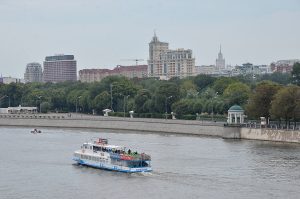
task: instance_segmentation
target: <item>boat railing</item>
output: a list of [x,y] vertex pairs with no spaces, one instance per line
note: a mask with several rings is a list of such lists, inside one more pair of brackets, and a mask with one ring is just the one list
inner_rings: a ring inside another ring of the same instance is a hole
[[110,152],[110,157],[114,159],[126,160],[139,161],[149,161],[151,160],[151,156],[143,153],[142,154],[132,153],[128,154],[128,153],[117,154],[119,153]]
[[97,139],[93,138],[92,140],[94,144],[96,144],[107,145],[108,143],[108,139],[100,138],[95,138]]

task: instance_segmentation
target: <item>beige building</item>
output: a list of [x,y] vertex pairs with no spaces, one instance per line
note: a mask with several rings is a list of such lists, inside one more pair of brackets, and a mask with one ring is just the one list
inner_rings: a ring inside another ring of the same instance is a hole
[[9,77],[0,77],[0,84],[4,84],[17,83],[24,83],[24,79]]
[[149,44],[149,49],[148,72],[148,77],[158,77],[161,79],[169,79],[172,77],[178,77],[182,78],[184,77],[196,75],[195,66],[195,58],[192,57],[192,50],[188,49],[186,50],[181,48],[176,50],[169,50],[169,44],[165,42],[160,42],[155,33],[152,40]]
[[124,76],[130,79],[133,78],[142,78],[147,77],[147,70],[148,66],[146,65],[142,65],[124,66],[119,65],[112,70],[108,69],[84,69],[79,71],[79,80],[82,82],[93,82],[100,81],[104,78],[108,76]]

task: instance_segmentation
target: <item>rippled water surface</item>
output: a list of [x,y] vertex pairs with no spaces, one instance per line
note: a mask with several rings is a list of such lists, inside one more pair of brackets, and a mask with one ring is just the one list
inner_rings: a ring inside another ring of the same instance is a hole
[[[150,198],[292,198],[300,198],[300,145],[294,144],[283,144],[271,142],[249,141],[235,141],[216,138],[154,134],[116,133],[94,132],[74,130],[48,129],[42,129],[43,134],[30,134],[31,129],[13,128],[0,128],[0,198],[22,199],[27,198],[45,199],[62,198]],[[74,165],[71,159],[73,151],[79,148],[82,143],[93,137],[109,138],[110,143],[127,146],[134,150],[151,153],[153,172],[144,174],[128,174],[107,171]]]

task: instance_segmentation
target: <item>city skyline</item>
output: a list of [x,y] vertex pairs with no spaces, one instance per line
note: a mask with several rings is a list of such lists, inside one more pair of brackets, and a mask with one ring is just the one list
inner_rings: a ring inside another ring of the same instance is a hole
[[112,68],[118,65],[134,65],[134,62],[120,61],[126,59],[145,59],[138,64],[146,64],[148,59],[148,44],[152,37],[154,29],[161,40],[170,43],[170,48],[174,50],[178,47],[193,50],[193,55],[196,60],[196,65],[213,65],[219,51],[219,45],[222,44],[222,52],[227,64],[235,65],[250,62],[256,64],[267,64],[282,59],[299,59],[300,29],[296,24],[300,16],[300,1],[290,0],[283,2],[278,0],[252,1],[223,0],[217,1],[198,1],[194,0],[184,1],[164,1],[154,0],[150,2],[137,0],[120,1],[94,0],[87,1],[79,0],[67,1],[49,0],[32,0],[28,1],[10,0],[1,0],[0,5],[0,19],[2,26],[0,33],[0,51],[1,57],[0,72],[4,76],[23,77],[26,65],[31,62],[42,62],[45,56],[56,54],[72,54],[76,56],[78,70],[86,68]]

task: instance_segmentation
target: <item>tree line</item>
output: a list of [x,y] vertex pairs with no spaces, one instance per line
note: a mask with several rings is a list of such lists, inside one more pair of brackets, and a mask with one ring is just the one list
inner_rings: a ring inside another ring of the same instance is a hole
[[206,75],[200,75],[183,79],[173,78],[167,81],[158,80],[154,78],[136,79],[130,79],[120,76],[112,76],[104,78],[101,82],[87,83],[78,82],[48,83],[13,83],[5,85],[0,84],[0,107],[16,106],[20,105],[25,106],[36,106],[44,112],[69,112],[94,113],[102,115],[104,109],[112,109],[115,115],[123,115],[124,111],[127,116],[129,110],[133,110],[138,117],[165,117],[165,114],[175,113],[177,118],[184,119],[196,119],[196,115],[207,116],[221,117],[226,118],[227,111],[231,106],[236,104],[242,106],[246,111],[248,119],[259,119],[259,117],[265,117],[269,119],[288,122],[291,121],[299,121],[300,117],[300,64],[296,63],[291,74],[285,74],[277,73],[260,75],[254,78],[252,75],[232,77],[214,77]]

